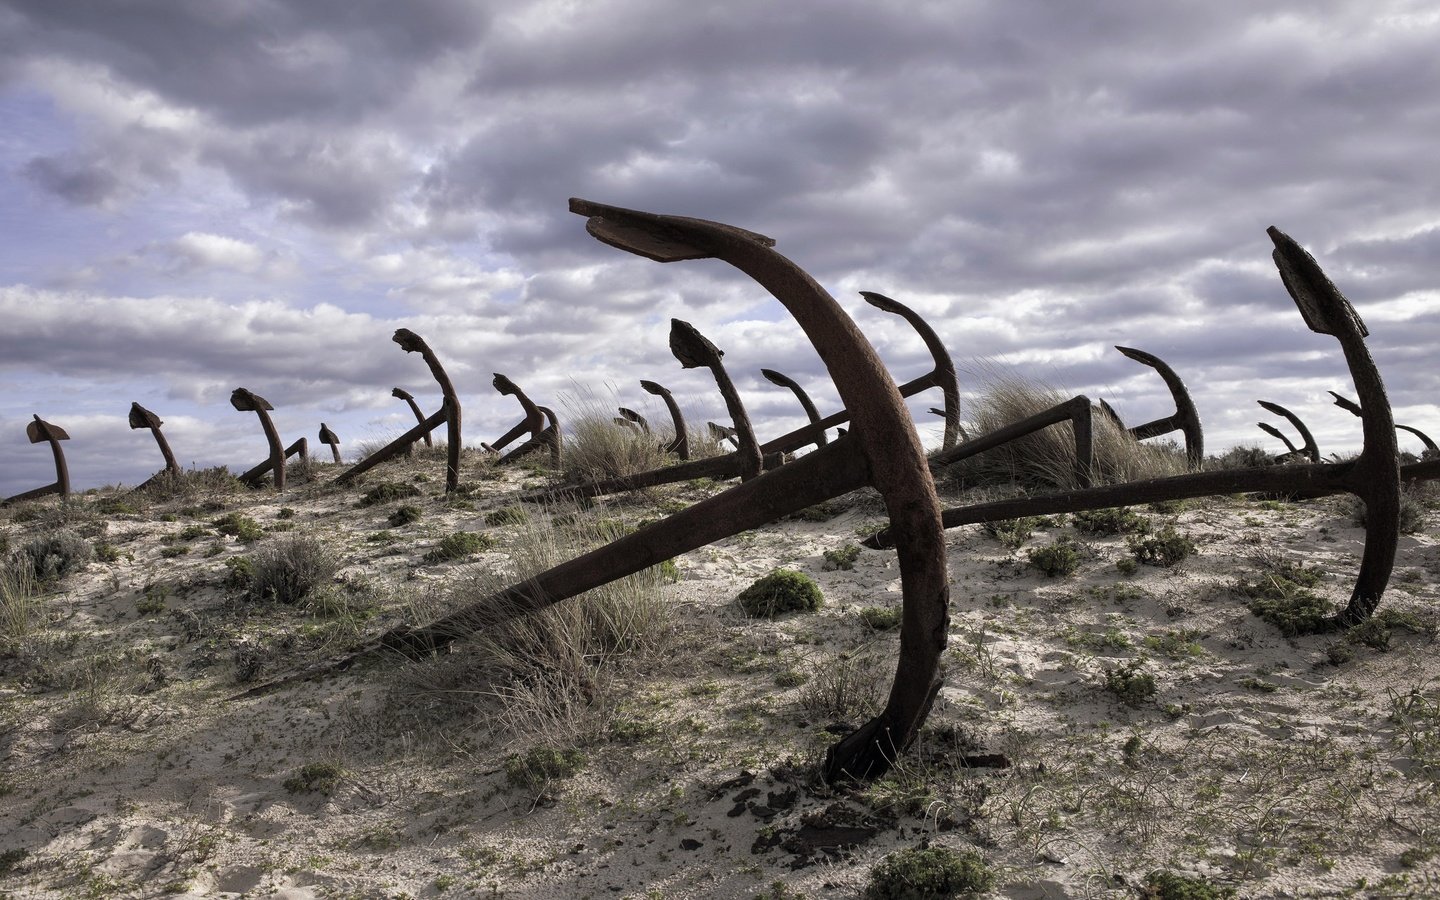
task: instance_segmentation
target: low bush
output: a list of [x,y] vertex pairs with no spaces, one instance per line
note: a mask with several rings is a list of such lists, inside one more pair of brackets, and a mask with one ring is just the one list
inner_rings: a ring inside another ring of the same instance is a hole
[[980,854],[972,849],[961,852],[938,847],[904,849],[886,856],[871,870],[863,900],[941,900],[988,891],[994,887],[996,877]]
[[1144,900],[1225,900],[1236,896],[1236,891],[1232,888],[1215,886],[1201,877],[1189,877],[1161,870],[1155,870],[1146,874],[1140,889],[1140,897]]
[[824,560],[823,569],[828,570],[852,570],[861,553],[861,549],[858,545],[848,544],[841,547],[824,551],[823,556]]
[[902,620],[902,607],[897,606],[889,607],[862,607],[858,612],[861,621],[872,630],[881,631],[894,629],[899,626]]
[[1105,667],[1105,690],[1113,694],[1127,705],[1137,706],[1153,698],[1156,692],[1156,683],[1153,675],[1141,671],[1143,663],[1137,659],[1117,668]]
[[1033,548],[1027,552],[1029,563],[1049,577],[1060,577],[1070,575],[1077,571],[1081,563],[1081,555],[1074,543],[1063,538],[1058,541],[1045,547]]
[[304,535],[285,535],[251,555],[251,571],[246,588],[248,597],[253,600],[298,604],[314,591],[330,583],[339,568],[338,562],[327,548],[317,540]]
[[232,512],[212,522],[212,526],[223,534],[234,536],[242,543],[249,543],[257,541],[263,536],[263,530],[255,520],[236,512]]
[[1166,524],[1158,533],[1148,537],[1136,535],[1127,539],[1127,545],[1138,562],[1149,565],[1163,567],[1170,567],[1185,559],[1196,551],[1196,544],[1186,535],[1177,532],[1172,524]]
[[772,618],[788,612],[818,610],[823,604],[823,596],[818,585],[808,576],[793,570],[777,569],[753,583],[737,596],[736,602],[747,615],[758,618]]
[[435,563],[460,559],[494,547],[494,539],[484,534],[473,532],[457,532],[446,536],[424,556],[424,562]]
[[532,789],[543,789],[551,782],[572,777],[583,770],[586,760],[584,753],[576,748],[559,749],[542,746],[532,748],[524,753],[510,755],[504,763],[506,775],[511,784]]
[[72,530],[60,529],[37,536],[13,552],[10,561],[10,567],[27,570],[39,582],[55,582],[83,568],[93,557],[93,546]]
[[1252,578],[1242,578],[1236,582],[1235,589],[1249,600],[1249,608],[1256,616],[1275,626],[1287,637],[1323,633],[1333,628],[1333,604],[1311,590],[1320,583],[1322,571],[1315,567],[1305,567],[1274,557],[1259,559],[1262,569]]
[[358,502],[359,506],[366,507],[391,502],[396,500],[419,496],[421,492],[416,488],[408,484],[393,482],[383,482],[372,487],[364,493]]
[[984,522],[982,527],[985,532],[1005,546],[1012,549],[1017,549],[1030,539],[1039,523],[1038,517],[1019,517],[1021,518]]
[[1077,511],[1071,516],[1073,526],[1081,531],[1098,535],[1134,534],[1138,535],[1149,534],[1152,525],[1149,520],[1124,507]]
[[311,793],[320,793],[328,795],[335,791],[347,774],[339,764],[331,761],[321,761],[306,764],[298,769],[281,784],[290,794]]
[[422,510],[417,506],[406,504],[398,507],[391,513],[387,520],[392,527],[399,527],[416,522],[422,518],[423,514]]

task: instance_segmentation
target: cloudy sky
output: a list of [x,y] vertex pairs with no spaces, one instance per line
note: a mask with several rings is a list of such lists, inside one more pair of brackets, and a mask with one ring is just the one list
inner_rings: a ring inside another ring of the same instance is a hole
[[[445,362],[463,398],[467,444],[495,438],[518,418],[518,405],[489,386],[498,371],[565,414],[590,401],[666,415],[637,385],[642,377],[670,386],[693,421],[724,416],[707,373],[681,369],[666,348],[670,317],[689,320],[721,348],[763,438],[802,421],[793,396],[759,378],[765,366],[799,379],[828,413],[837,403],[817,357],[775,300],[718,262],[653,263],[598,244],[565,206],[568,197],[726,222],[769,235],[851,312],[901,382],[928,369],[923,345],[902,321],[864,305],[857,291],[880,291],[923,312],[964,370],[1000,369],[1108,400],[1133,424],[1172,410],[1159,377],[1111,349],[1122,343],[1163,356],[1189,383],[1214,451],[1243,442],[1284,449],[1257,429],[1259,399],[1284,403],[1308,421],[1324,451],[1359,448],[1358,420],[1329,404],[1328,388],[1354,393],[1334,339],[1308,332],[1276,277],[1264,228],[1274,223],[1311,250],[1363,316],[1399,420],[1440,436],[1440,174],[1440,15],[1432,1],[1135,3],[992,0],[679,4],[657,0],[566,2],[432,0],[0,0],[0,496],[53,481],[50,453],[24,437],[32,413],[65,428],[75,487],[141,480],[161,465],[150,435],[126,426],[132,400],[160,414],[181,463],[248,468],[266,454],[255,416],[232,410],[229,392],[242,385],[269,399],[285,442],[329,424],[349,447],[397,433],[414,420],[389,389],[405,386],[431,411],[440,400],[423,362],[389,341],[397,326],[422,334]],[[937,395],[914,402],[928,442],[938,442]]]

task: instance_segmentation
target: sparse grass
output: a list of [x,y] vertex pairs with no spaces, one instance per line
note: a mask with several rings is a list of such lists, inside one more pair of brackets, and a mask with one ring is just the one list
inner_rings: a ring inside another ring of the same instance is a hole
[[163,471],[154,476],[142,490],[145,497],[152,502],[194,498],[201,495],[212,496],[225,496],[238,493],[243,490],[243,485],[223,466],[196,470],[192,469],[179,473]]
[[1200,877],[1191,877],[1160,870],[1148,872],[1140,888],[1141,900],[1225,900],[1236,896],[1236,891],[1232,888],[1216,886]]
[[944,900],[988,891],[995,885],[996,877],[982,856],[976,850],[956,851],[944,846],[933,846],[924,848],[910,848],[894,852],[882,859],[872,870],[863,896],[865,900]]
[[220,533],[233,536],[243,543],[251,543],[259,540],[263,535],[263,530],[254,519],[236,512],[231,512],[213,521],[212,525]]
[[406,504],[398,507],[391,513],[387,520],[392,527],[401,527],[419,521],[423,516],[422,510],[417,506]]
[[40,612],[36,581],[32,567],[0,564],[0,651],[12,650],[29,635]]
[[1170,567],[1182,561],[1197,551],[1197,547],[1193,540],[1187,535],[1177,532],[1173,524],[1167,523],[1160,531],[1151,536],[1146,537],[1135,535],[1127,539],[1127,544],[1137,562],[1158,567]]
[[888,682],[889,672],[874,654],[865,652],[852,652],[824,658],[812,667],[809,678],[801,689],[798,700],[800,706],[810,716],[828,721],[857,722],[873,714]]
[[1127,705],[1138,706],[1152,699],[1157,691],[1154,675],[1142,671],[1143,661],[1136,659],[1118,667],[1104,667],[1105,678],[1104,689],[1113,694]]
[[437,563],[461,559],[482,551],[490,549],[494,546],[494,539],[487,535],[475,532],[456,532],[442,538],[438,544],[424,555],[423,560],[428,563]]
[[773,618],[789,612],[815,611],[823,605],[823,596],[819,587],[812,578],[797,571],[784,569],[777,569],[753,583],[737,596],[736,602],[746,615],[757,618]]
[[252,569],[246,587],[247,596],[254,601],[273,601],[291,605],[301,603],[320,589],[330,584],[340,565],[328,547],[312,537],[301,535],[284,535],[256,551],[250,558]]
[[527,522],[529,517],[525,510],[519,506],[505,506],[485,514],[485,525],[492,527],[523,524]]

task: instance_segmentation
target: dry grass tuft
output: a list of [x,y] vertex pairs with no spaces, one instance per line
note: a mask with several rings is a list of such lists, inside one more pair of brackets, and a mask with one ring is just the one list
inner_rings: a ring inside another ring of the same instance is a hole
[[[1076,487],[1074,437],[1070,423],[1056,424],[948,467],[949,477],[967,486],[1015,482],[1027,488],[1068,489]],[[1100,413],[1092,418],[1093,448],[1092,478],[1097,483],[1120,483],[1183,473],[1186,469],[1185,456],[1172,445],[1139,443]],[[971,418],[966,427],[970,436],[980,436],[1040,413],[1069,400],[1069,396],[1030,379],[991,372],[981,394],[967,405]]]

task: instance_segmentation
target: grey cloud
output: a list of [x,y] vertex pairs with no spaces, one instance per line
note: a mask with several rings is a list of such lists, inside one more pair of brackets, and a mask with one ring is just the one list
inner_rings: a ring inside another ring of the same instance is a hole
[[33,183],[42,189],[70,203],[78,205],[98,206],[116,197],[121,191],[121,181],[99,161],[62,156],[41,156],[30,159],[21,172]]

